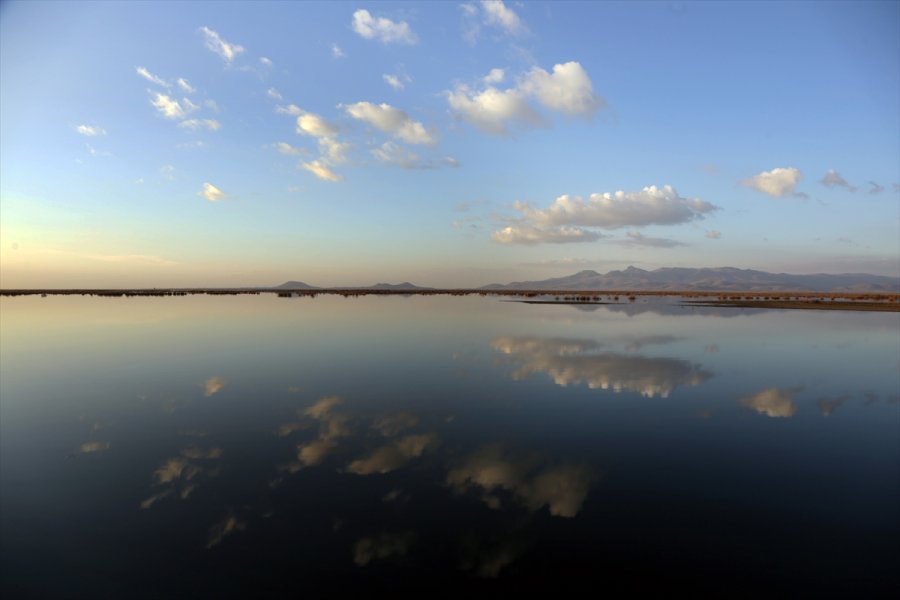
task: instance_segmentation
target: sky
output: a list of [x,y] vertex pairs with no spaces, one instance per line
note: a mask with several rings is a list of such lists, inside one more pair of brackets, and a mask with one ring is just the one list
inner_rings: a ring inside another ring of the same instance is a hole
[[435,287],[465,287],[562,276],[586,269],[732,266],[790,273],[861,272],[900,276],[900,2],[276,2],[3,2],[0,6],[0,287],[270,286],[294,279],[323,287],[408,281]]

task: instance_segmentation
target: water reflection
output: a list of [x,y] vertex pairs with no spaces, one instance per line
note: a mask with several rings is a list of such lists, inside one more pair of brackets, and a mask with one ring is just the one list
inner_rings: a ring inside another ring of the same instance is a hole
[[208,378],[204,383],[204,395],[207,397],[211,397],[223,389],[227,382],[223,378],[216,376]]
[[570,465],[546,467],[537,456],[512,456],[499,445],[492,445],[483,448],[465,458],[447,474],[447,484],[459,493],[474,491],[489,508],[498,509],[503,507],[504,497],[509,497],[534,512],[547,505],[551,515],[563,517],[574,517],[580,511],[594,477],[590,469],[584,466]]
[[400,532],[398,533],[383,533],[376,536],[363,538],[354,544],[353,551],[353,560],[356,565],[365,566],[374,560],[382,560],[394,557],[401,557],[406,555],[416,539],[416,535],[412,532]]
[[585,384],[592,389],[610,389],[616,392],[631,391],[639,393],[645,397],[661,396],[666,399],[679,385],[696,386],[713,377],[711,373],[688,361],[674,358],[654,358],[597,351],[603,344],[587,340],[504,336],[496,338],[490,343],[495,350],[509,356],[520,366],[511,376],[518,381],[533,373],[547,373],[556,384],[564,387],[574,384]]
[[752,395],[743,398],[739,400],[740,404],[756,411],[769,417],[778,418],[782,418],[793,417],[796,411],[796,405],[792,396],[803,388],[791,388],[787,389],[769,388]]

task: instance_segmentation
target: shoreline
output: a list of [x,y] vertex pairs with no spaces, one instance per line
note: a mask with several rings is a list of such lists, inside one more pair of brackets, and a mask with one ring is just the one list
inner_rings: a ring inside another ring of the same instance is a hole
[[348,297],[371,295],[439,295],[462,296],[475,295],[520,298],[513,301],[535,304],[558,304],[627,305],[635,302],[639,298],[680,298],[682,306],[704,307],[871,311],[900,312],[900,292],[823,292],[771,290],[763,291],[655,290],[498,290],[474,289],[407,289],[349,288],[283,289],[273,288],[159,288],[103,289],[0,289],[0,296],[14,297],[18,296],[85,295],[103,297],[163,297],[197,295],[249,295],[272,294],[286,298],[314,297],[320,294],[337,295]]

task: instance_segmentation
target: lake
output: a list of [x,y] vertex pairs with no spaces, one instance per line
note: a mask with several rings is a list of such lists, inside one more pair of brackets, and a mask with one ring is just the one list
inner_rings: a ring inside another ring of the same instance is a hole
[[445,595],[545,590],[560,593],[583,581],[600,594],[670,593],[746,597],[792,595],[873,597],[897,593],[900,580],[900,314],[684,307],[671,300],[649,298],[615,305],[531,305],[489,296],[393,296],[281,298],[265,295],[110,298],[62,296],[0,298],[0,595],[6,598],[158,598],[323,596],[348,591]]

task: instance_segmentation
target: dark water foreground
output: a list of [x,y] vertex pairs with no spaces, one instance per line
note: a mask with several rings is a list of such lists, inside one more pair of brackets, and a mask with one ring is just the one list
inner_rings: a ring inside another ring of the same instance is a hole
[[147,298],[13,297],[0,299],[0,592],[2,598],[330,597],[344,590],[437,596],[534,591],[566,594],[586,582],[594,595],[673,594],[724,597],[891,597],[900,581],[900,314],[755,310],[658,304],[567,306],[532,305],[479,297],[318,297],[286,300],[263,295]]

